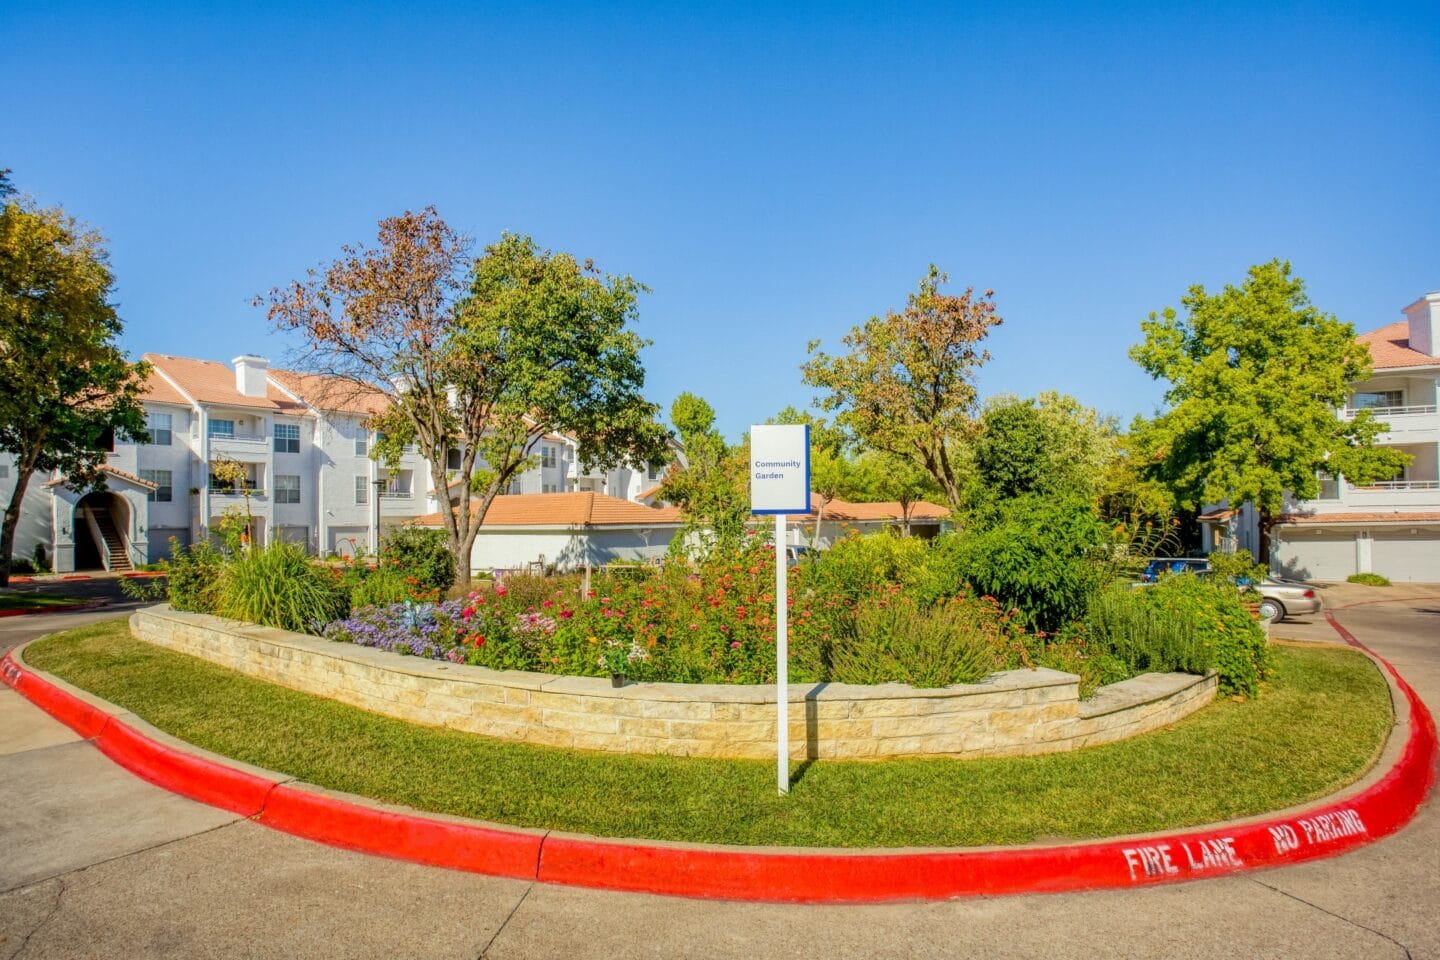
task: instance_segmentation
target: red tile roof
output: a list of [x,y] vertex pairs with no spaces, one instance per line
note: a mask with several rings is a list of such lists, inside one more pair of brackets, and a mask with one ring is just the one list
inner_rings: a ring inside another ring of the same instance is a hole
[[236,387],[235,371],[224,363],[148,353],[142,357],[152,364],[187,395],[199,403],[260,409],[297,416],[305,413],[304,407],[293,400],[275,385],[267,383],[267,394],[263,397],[245,396]]
[[1410,347],[1408,321],[1398,321],[1374,331],[1357,336],[1357,340],[1370,348],[1374,369],[1381,369],[1440,365],[1440,357],[1432,357]]
[[[114,476],[146,489],[158,489],[158,484],[122,470],[107,465],[100,468],[101,472]],[[53,487],[62,485],[68,482],[68,478],[63,476],[44,482],[44,487]]]
[[[571,492],[567,493],[500,495],[495,498],[485,516],[481,529],[496,526],[624,526],[677,525],[682,522],[679,510],[674,508],[655,508],[594,492]],[[440,526],[443,522],[438,512],[415,518],[414,524],[424,526]]]
[[144,401],[164,403],[190,407],[191,403],[168,381],[153,368],[139,394],[139,399]]
[[389,406],[389,398],[379,389],[359,384],[346,378],[272,368],[268,373],[281,386],[307,403],[321,410],[370,416],[382,415]]
[[1440,512],[1431,511],[1406,512],[1402,511],[1371,511],[1367,512],[1342,512],[1319,514],[1287,514],[1280,517],[1279,524],[1305,525],[1379,523],[1433,523],[1440,522]]
[[[836,498],[824,505],[823,520],[864,522],[869,521],[900,521],[904,515],[899,501],[858,503],[849,502]],[[917,501],[910,504],[909,517],[911,522],[932,520],[937,521],[949,516],[950,510],[928,501]],[[811,511],[807,514],[792,515],[790,519],[801,522],[814,521],[822,498],[817,494],[811,494]]]

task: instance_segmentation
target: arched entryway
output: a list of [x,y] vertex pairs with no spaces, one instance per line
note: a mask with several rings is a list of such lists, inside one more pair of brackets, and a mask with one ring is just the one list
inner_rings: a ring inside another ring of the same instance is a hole
[[109,491],[95,491],[84,496],[76,503],[73,521],[75,552],[74,570],[132,570],[129,553],[130,508],[123,497]]

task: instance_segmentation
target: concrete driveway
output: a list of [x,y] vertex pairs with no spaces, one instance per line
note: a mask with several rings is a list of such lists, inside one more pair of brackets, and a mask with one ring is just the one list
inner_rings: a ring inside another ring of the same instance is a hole
[[[708,902],[556,887],[433,869],[336,850],[286,836],[155,789],[118,768],[11,692],[0,699],[0,957],[225,957],[491,957],[495,958],[762,957],[1304,957],[1440,957],[1440,926],[1433,921],[1440,896],[1440,818],[1432,802],[1400,834],[1342,857],[1264,872],[1152,889],[876,906],[806,907]],[[1351,632],[1396,664],[1434,711],[1440,702],[1440,587],[1379,591],[1340,586],[1326,591],[1327,607],[1359,602],[1338,615]],[[1276,634],[1329,641],[1334,631],[1320,621],[1277,625]],[[42,630],[68,626],[52,614]]]

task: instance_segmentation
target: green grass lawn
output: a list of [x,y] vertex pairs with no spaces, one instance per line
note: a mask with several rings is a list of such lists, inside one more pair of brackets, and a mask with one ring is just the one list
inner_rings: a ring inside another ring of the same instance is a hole
[[38,610],[53,607],[68,606],[87,602],[87,598],[55,594],[0,592],[0,611],[15,610]]
[[26,661],[124,707],[179,738],[220,753],[334,789],[435,811],[513,824],[601,835],[741,844],[828,846],[956,846],[1097,837],[1172,828],[1261,813],[1323,796],[1359,778],[1376,759],[1393,720],[1386,683],[1368,658],[1344,649],[1278,649],[1279,674],[1256,702],[1220,702],[1173,727],[1121,743],[1064,754],[999,760],[820,761],[806,768],[787,799],[776,796],[772,763],[603,754],[524,745],[411,724],[270,684],[132,639],[122,619],[54,635],[27,648]]

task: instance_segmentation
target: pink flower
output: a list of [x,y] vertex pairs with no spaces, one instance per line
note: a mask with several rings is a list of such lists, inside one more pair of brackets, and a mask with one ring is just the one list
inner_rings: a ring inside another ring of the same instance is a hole
[[546,599],[542,604],[542,608],[548,609],[554,606],[553,600]]
[[476,611],[474,607],[470,606],[465,608],[462,612],[462,618],[467,620],[473,617]]
[[733,649],[739,648],[741,645],[740,641],[731,641],[730,647]]
[[563,619],[569,619],[573,617],[573,611],[569,610],[562,609],[559,616]]
[[503,585],[497,585],[495,590],[496,596],[502,597],[506,596],[508,591]]

